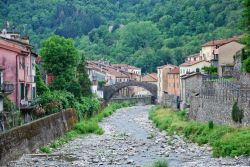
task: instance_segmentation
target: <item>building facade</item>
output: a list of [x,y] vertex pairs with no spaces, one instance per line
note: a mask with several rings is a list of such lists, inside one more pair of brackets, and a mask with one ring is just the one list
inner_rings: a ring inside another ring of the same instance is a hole
[[176,66],[169,64],[167,65],[161,66],[157,68],[157,90],[158,102],[161,102],[164,94],[165,93],[168,91],[168,73],[173,69],[177,67],[178,66]]
[[178,98],[180,95],[180,69],[181,68],[177,67],[175,68],[168,73],[168,94],[177,96]]
[[0,66],[2,67],[1,78],[2,86],[5,90],[13,86],[13,92],[8,95],[12,102],[14,102],[20,109],[28,107],[32,101],[36,98],[36,85],[35,80],[36,70],[35,72],[36,58],[39,56],[33,52],[31,46],[26,38],[24,40],[16,34],[10,34],[5,32],[5,34],[2,33],[0,37]]

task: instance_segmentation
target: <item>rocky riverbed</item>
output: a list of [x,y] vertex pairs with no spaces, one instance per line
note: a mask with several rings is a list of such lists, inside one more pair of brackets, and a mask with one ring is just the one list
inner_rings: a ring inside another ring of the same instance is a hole
[[195,144],[183,140],[183,137],[176,135],[172,136],[168,136],[165,132],[161,132],[153,126],[153,123],[148,118],[148,113],[151,106],[137,106],[135,107],[125,108],[121,109],[105,120],[100,124],[105,131],[104,135],[89,135],[80,137],[66,144],[49,155],[40,153],[23,155],[21,159],[17,161],[9,163],[9,166],[23,167],[30,166],[38,167],[53,166],[64,167],[71,166],[98,167],[96,166],[114,167],[118,166],[125,167],[146,167],[158,160],[168,160],[170,167],[246,167],[250,167],[250,157],[220,158],[212,158],[211,148],[206,145],[201,147]]

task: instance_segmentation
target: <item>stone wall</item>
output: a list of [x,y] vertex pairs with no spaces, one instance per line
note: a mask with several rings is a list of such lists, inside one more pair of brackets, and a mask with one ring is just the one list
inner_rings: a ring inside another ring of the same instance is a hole
[[[235,124],[232,119],[232,107],[235,101],[232,99],[219,98],[215,98],[211,96],[212,97],[192,97],[190,109],[189,114],[189,118],[199,121],[203,122],[207,122],[210,120],[214,121],[215,123],[227,125],[235,125]],[[249,126],[250,124],[250,102],[248,101],[238,101],[238,106],[242,109],[244,110],[244,117],[242,121],[242,126]]]
[[246,86],[250,87],[250,73],[241,73],[240,78],[240,82],[244,85],[248,85]]
[[4,133],[0,134],[0,165],[6,165],[7,162],[17,159],[21,156],[26,153],[31,153],[40,147],[65,134],[69,130],[71,129],[73,125],[77,122],[77,116],[75,110],[69,109],[68,110],[48,116],[30,123],[13,129]]
[[177,96],[164,93],[162,97],[162,99],[160,103],[162,104],[160,105],[171,107],[177,109],[179,108],[179,97]]

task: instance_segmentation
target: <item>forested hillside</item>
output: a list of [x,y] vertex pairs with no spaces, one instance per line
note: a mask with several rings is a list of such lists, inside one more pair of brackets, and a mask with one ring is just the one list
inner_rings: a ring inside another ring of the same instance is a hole
[[32,44],[39,50],[42,40],[54,33],[69,38],[74,38],[76,46],[83,52],[87,59],[107,59],[113,62],[123,62],[133,64],[143,68],[143,71],[149,72],[155,70],[155,67],[167,63],[173,63],[177,64],[182,62],[184,57],[198,51],[202,43],[209,40],[228,37],[242,33],[238,26],[241,19],[241,12],[242,8],[240,0],[45,0],[1,0],[0,3],[1,8],[0,12],[0,27],[4,27],[5,21],[9,21],[11,29],[27,34],[31,37]]

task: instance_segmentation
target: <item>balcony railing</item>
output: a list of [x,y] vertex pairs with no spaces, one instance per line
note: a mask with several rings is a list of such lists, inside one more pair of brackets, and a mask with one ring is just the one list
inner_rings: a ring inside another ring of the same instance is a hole
[[14,84],[6,82],[4,82],[0,87],[2,92],[5,94],[10,94],[14,91],[15,87],[14,89]]

